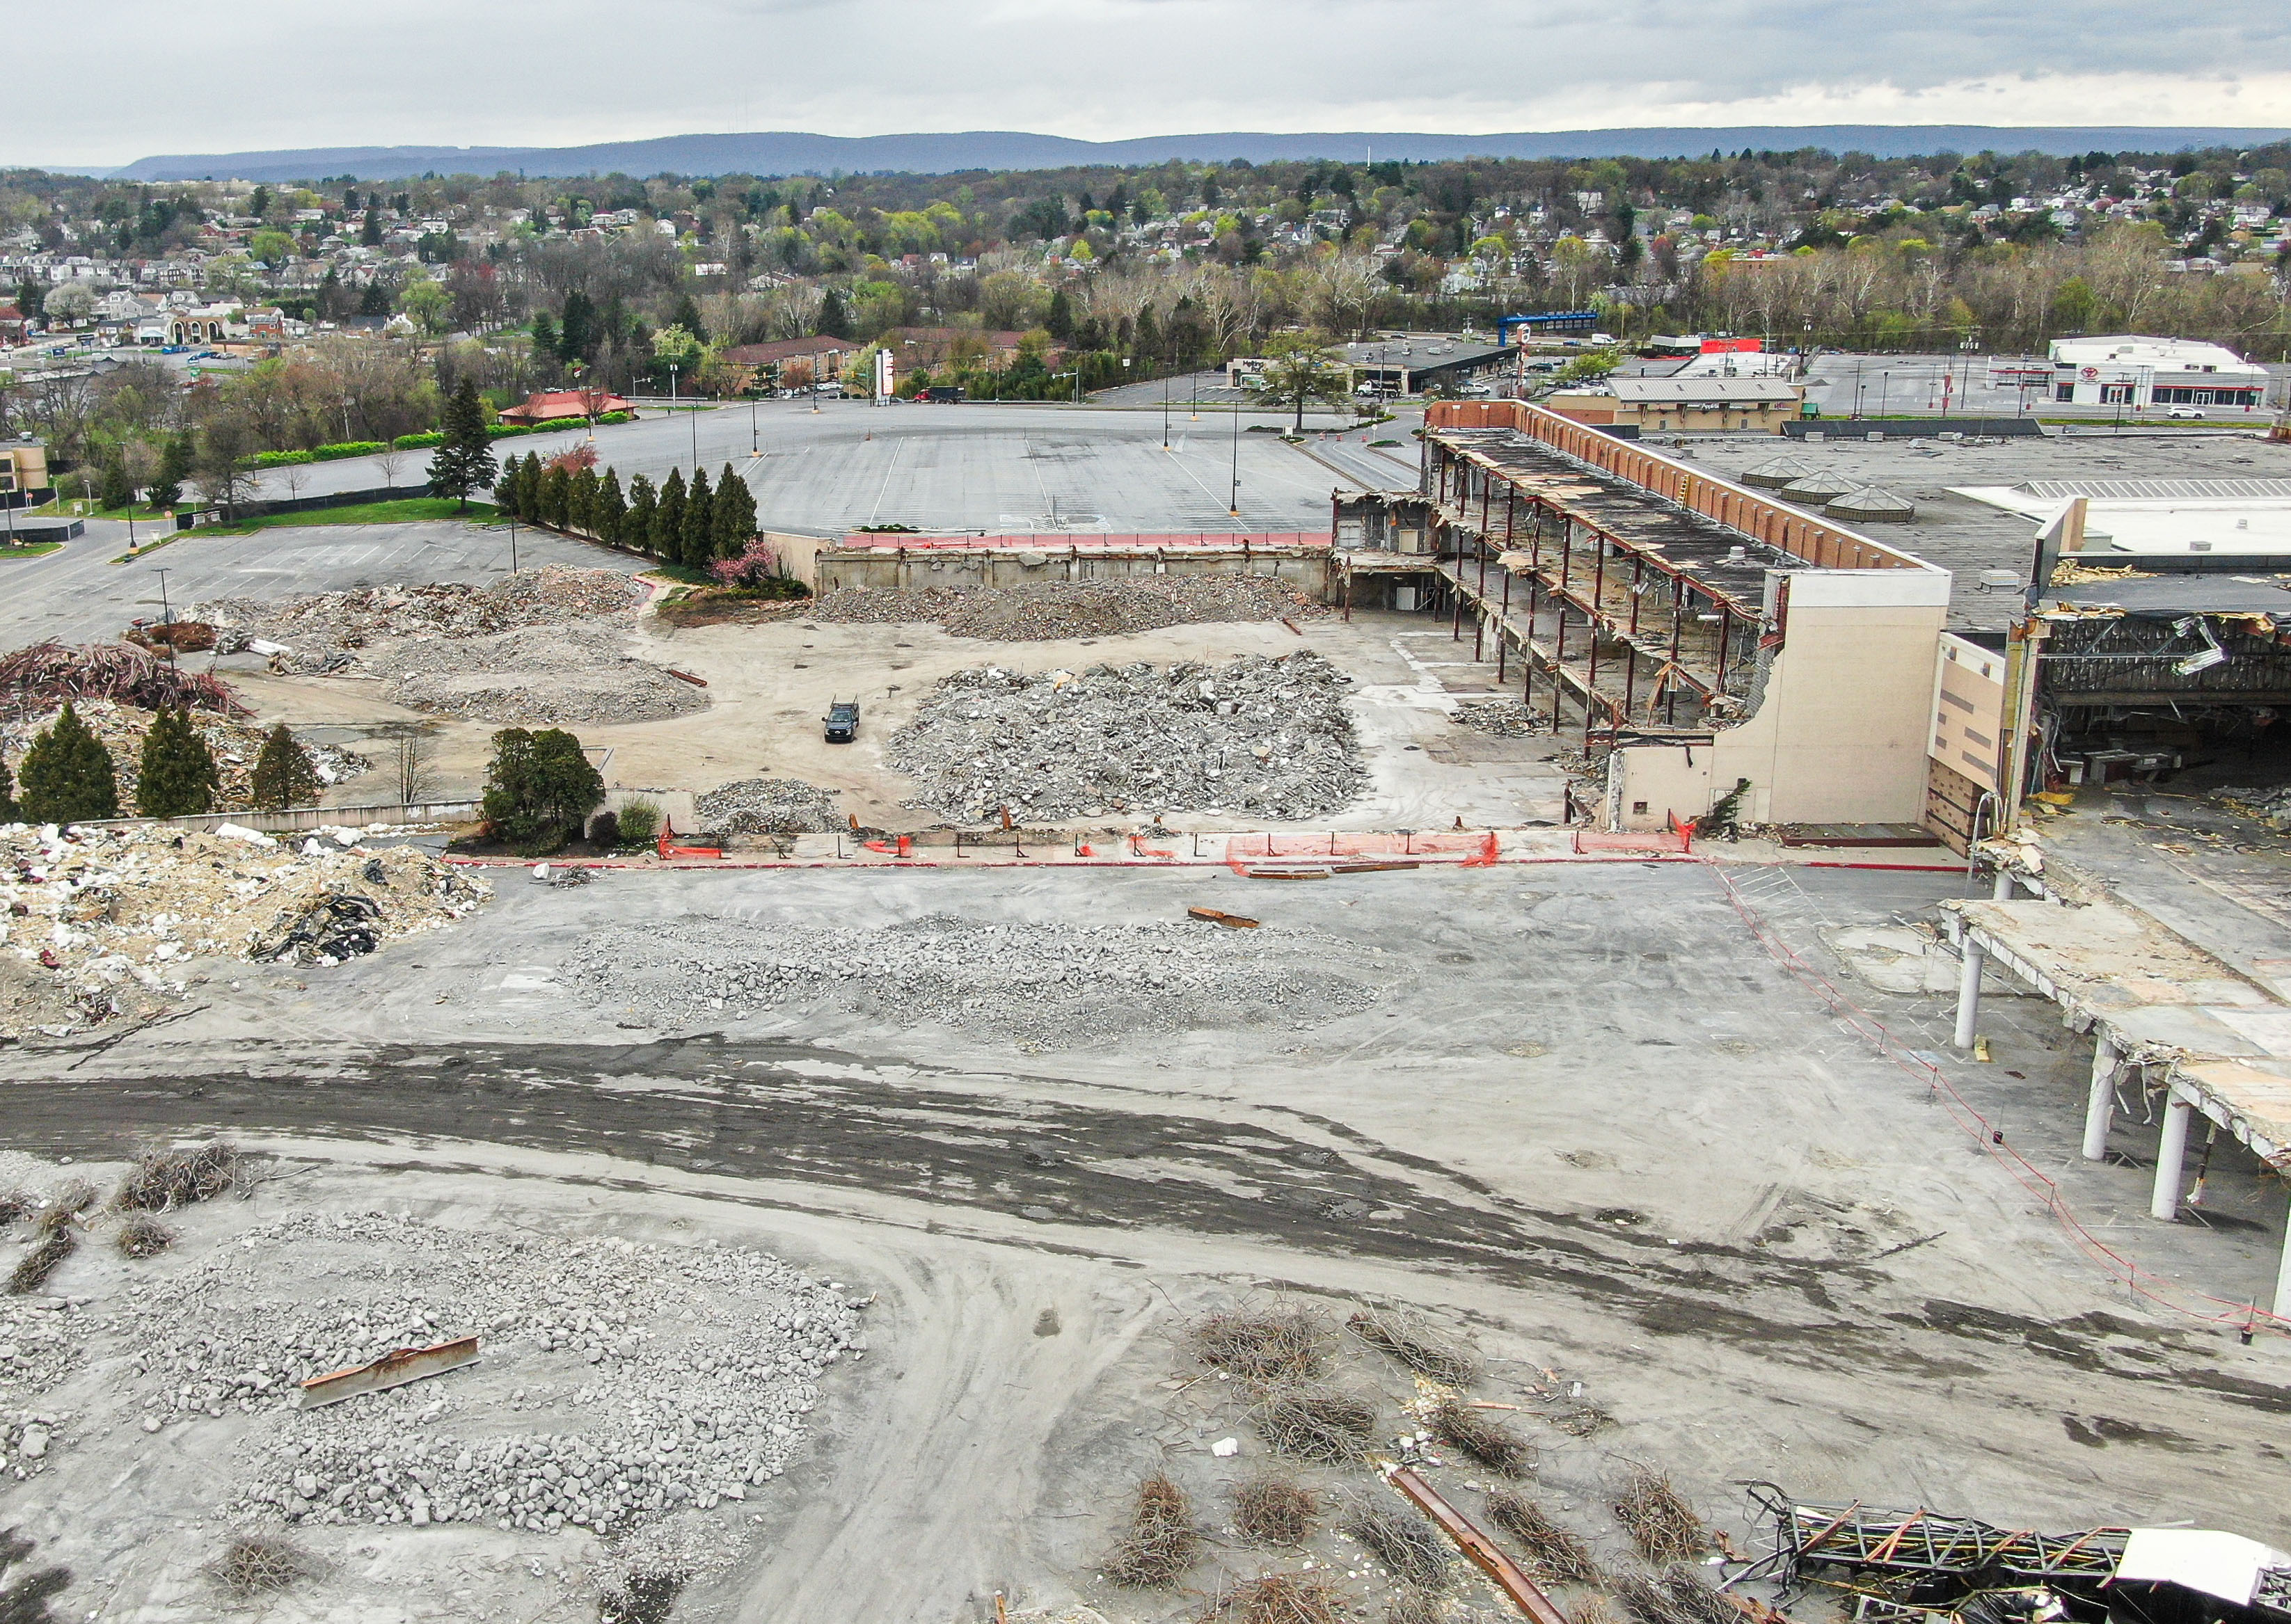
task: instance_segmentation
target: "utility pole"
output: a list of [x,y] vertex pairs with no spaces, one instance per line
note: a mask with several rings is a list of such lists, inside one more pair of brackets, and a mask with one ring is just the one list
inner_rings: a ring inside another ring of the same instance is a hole
[[1232,456],[1232,480],[1229,496],[1229,517],[1238,518],[1238,452],[1241,413],[1240,405],[1236,402],[1233,411]]
[[165,578],[169,572],[168,568],[161,567],[155,571],[158,576],[163,602],[163,624],[172,624],[172,613],[169,602]]

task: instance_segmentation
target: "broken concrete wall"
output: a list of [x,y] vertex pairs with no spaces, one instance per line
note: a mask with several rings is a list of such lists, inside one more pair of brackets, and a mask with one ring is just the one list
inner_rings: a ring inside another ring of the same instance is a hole
[[1189,551],[1090,549],[1059,551],[1049,549],[833,549],[822,543],[811,559],[809,585],[821,595],[840,586],[911,591],[937,586],[1014,586],[1047,581],[1112,580],[1175,574],[1247,574],[1281,581],[1314,601],[1330,602],[1330,557],[1328,549],[1224,549]]
[[1915,823],[1923,810],[1926,749],[1933,703],[1933,649],[1945,624],[1951,578],[1943,570],[1796,571],[1790,580],[1786,640],[1775,655],[1758,711],[1742,724],[1716,735],[1711,782],[1724,788],[1745,777],[1752,784],[1741,806],[1742,821],[1762,823]]

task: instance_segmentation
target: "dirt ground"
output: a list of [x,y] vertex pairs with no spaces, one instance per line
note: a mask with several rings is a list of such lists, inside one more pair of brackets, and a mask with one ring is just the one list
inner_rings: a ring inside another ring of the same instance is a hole
[[[678,629],[646,617],[629,646],[639,657],[692,672],[708,680],[709,708],[666,721],[577,728],[584,744],[612,752],[604,768],[607,786],[692,792],[756,776],[797,777],[835,791],[863,824],[902,832],[937,823],[936,815],[904,806],[911,783],[883,762],[885,740],[912,717],[924,693],[948,672],[985,664],[1040,671],[1132,662],[1220,661],[1247,653],[1278,656],[1309,647],[1356,679],[1355,718],[1372,777],[1371,792],[1318,828],[1366,829],[1510,826],[1559,817],[1562,779],[1549,760],[1558,743],[1548,736],[1513,740],[1474,733],[1449,720],[1456,698],[1495,692],[1495,663],[1471,661],[1471,644],[1435,617],[1381,613],[1298,621],[1302,636],[1276,623],[1193,624],[1134,635],[1014,645],[953,637],[936,625],[830,624],[800,620]],[[282,720],[319,739],[366,750],[379,769],[335,789],[331,805],[374,804],[396,799],[387,739],[411,729],[433,741],[438,799],[459,799],[480,789],[494,724],[436,719],[388,702],[374,679],[279,676],[228,659],[221,666],[266,723]],[[819,721],[832,698],[857,697],[864,707],[859,739],[848,746],[824,744]],[[1242,827],[1232,820],[1177,814],[1172,827]]]
[[[1185,1329],[1209,1310],[1270,1301],[1410,1306],[1482,1355],[1475,1397],[1507,1403],[1540,1457],[1526,1489],[1618,1569],[1630,1564],[1607,1500],[1635,1463],[1656,1466],[1740,1547],[1755,1544],[1741,1483],[1769,1480],[1804,1498],[1939,1508],[2021,1528],[2180,1523],[2289,1541],[2275,1422],[2291,1408],[2285,1351],[2131,1300],[2069,1246],[2043,1208],[1765,953],[1704,868],[1626,862],[1359,876],[1281,888],[1213,872],[618,873],[575,892],[516,886],[454,931],[324,971],[218,969],[184,1018],[97,1048],[0,1055],[6,1146],[26,1157],[113,1158],[140,1139],[227,1131],[281,1163],[255,1197],[186,1214],[182,1252],[143,1266],[84,1250],[50,1284],[92,1317],[89,1362],[41,1403],[71,1414],[44,1472],[0,1487],[0,1520],[75,1575],[57,1617],[161,1620],[217,1615],[198,1567],[220,1539],[231,1457],[225,1430],[149,1436],[127,1425],[108,1326],[125,1270],[177,1268],[281,1209],[387,1210],[496,1232],[751,1244],[875,1295],[865,1363],[828,1375],[809,1454],[720,1525],[743,1559],[686,1589],[677,1620],[986,1621],[999,1589],[1018,1608],[1085,1603],[1118,1624],[1185,1619],[1226,1580],[1315,1564],[1371,1618],[1389,1589],[1355,1548],[1324,1534],[1302,1555],[1255,1551],[1227,1533],[1226,1490],[1267,1460],[1242,1392],[1193,1358]],[[1371,1006],[1306,1029],[1275,1020],[1037,1055],[851,994],[634,1033],[558,974],[589,931],[645,917],[889,924],[922,914],[1112,923],[1166,920],[1199,902],[1381,950],[1387,969]],[[2146,1266],[2233,1297],[2266,1290],[2276,1243],[2265,1229],[2148,1224],[2143,1172],[2075,1159],[2086,1055],[2033,1000],[1991,1001],[1996,1064],[1943,1063],[2022,1147],[2052,1146],[2067,1200]],[[335,1571],[270,1604],[268,1620],[593,1619],[591,1537],[454,1529],[318,1530]],[[1917,1047],[1941,1048],[1947,1000],[1863,984],[1822,938],[1926,912],[1946,876],[1805,869],[1759,892],[1774,928]],[[1127,1495],[1156,1468],[1180,1482],[1212,1538],[1177,1592],[1126,1592],[1100,1579]],[[1338,1374],[1375,1403],[1387,1453],[1415,1387],[1395,1365],[1355,1348]],[[1537,1393],[1575,1385],[1612,1423],[1580,1437],[1554,1424]],[[1475,1516],[1487,1472],[1454,1459],[1428,1475]],[[1379,1493],[1360,1469],[1308,1469],[1325,1490]],[[17,1160],[8,1182],[52,1177]]]

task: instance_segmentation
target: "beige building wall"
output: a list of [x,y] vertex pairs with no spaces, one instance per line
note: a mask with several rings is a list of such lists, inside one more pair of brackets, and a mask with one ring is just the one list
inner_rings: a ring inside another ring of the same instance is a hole
[[1615,818],[1627,829],[1666,828],[1669,816],[1698,816],[1740,779],[1750,781],[1739,811],[1744,823],[1912,823],[1923,816],[1936,680],[1933,649],[1945,626],[1949,576],[1939,570],[1794,571],[1789,580],[1785,641],[1774,656],[1756,712],[1738,725],[1716,731],[1709,746],[1637,745],[1627,749],[1613,794]]
[[836,551],[834,543],[817,543],[804,575],[792,559],[788,569],[820,594],[844,586],[880,590],[913,590],[935,586],[1013,586],[1049,581],[1115,580],[1158,575],[1246,574],[1281,580],[1309,598],[1327,602],[1332,577],[1331,553],[1326,549],[1253,549],[1245,556],[1239,548],[1160,553],[1153,551],[1057,551],[1024,549],[914,551],[903,554],[895,549]]
[[1952,634],[1941,637],[1936,653],[1935,697],[1927,754],[1984,790],[1994,792],[1998,788],[2000,751],[2006,701],[2006,655]]

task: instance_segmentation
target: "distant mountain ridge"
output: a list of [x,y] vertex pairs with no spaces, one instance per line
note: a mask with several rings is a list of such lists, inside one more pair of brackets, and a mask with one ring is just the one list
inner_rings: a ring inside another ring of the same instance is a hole
[[79,171],[109,178],[162,181],[209,178],[282,182],[348,175],[365,181],[398,180],[430,173],[567,177],[615,173],[774,175],[1046,169],[1095,165],[1146,165],[1171,160],[1408,159],[1596,157],[1678,157],[1723,150],[1817,148],[1894,158],[1941,152],[2174,151],[2190,148],[2258,145],[2291,135],[2285,130],[2221,127],[1908,125],[1837,125],[1620,129],[1464,135],[1414,133],[1217,133],[1179,134],[1100,142],[1016,132],[974,132],[838,137],[794,133],[686,135],[572,147],[348,147],[147,157],[117,169]]

